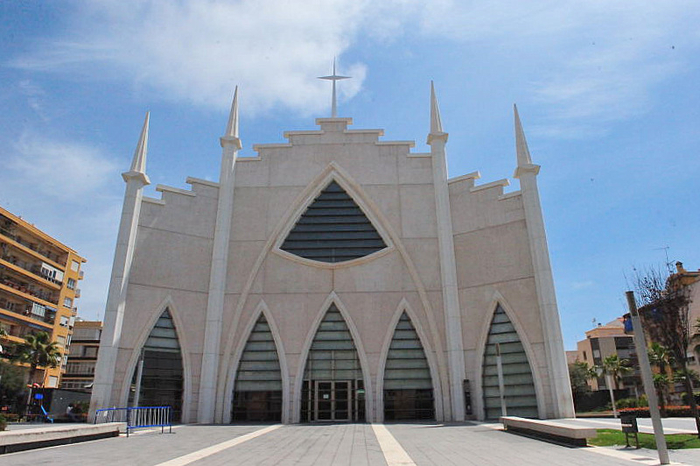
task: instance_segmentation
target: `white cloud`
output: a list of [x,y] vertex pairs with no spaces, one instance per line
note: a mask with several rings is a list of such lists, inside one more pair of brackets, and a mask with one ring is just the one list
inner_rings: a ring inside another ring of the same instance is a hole
[[595,286],[595,282],[593,281],[580,281],[576,282],[572,282],[570,287],[574,290],[580,290],[589,289]]
[[502,67],[515,76],[538,76],[528,84],[535,101],[547,109],[546,126],[540,127],[538,132],[555,137],[564,137],[600,134],[612,122],[627,119],[646,112],[651,106],[654,87],[673,75],[694,65],[687,51],[700,49],[700,12],[693,1],[685,0],[662,2],[637,2],[632,5],[626,0],[593,1],[583,2],[568,0],[530,2],[498,1],[461,3],[450,0],[437,0],[426,12],[421,23],[424,32],[470,43],[476,49],[512,60]]
[[391,42],[439,38],[463,44],[466,51],[511,76],[528,76],[527,92],[549,111],[543,134],[563,136],[578,132],[597,132],[609,122],[626,119],[648,109],[652,88],[685,66],[682,58],[671,50],[672,45],[698,48],[700,13],[691,0],[634,3],[618,0],[580,2],[569,0],[463,2],[454,0],[387,0],[379,3],[366,0],[247,1],[203,0],[195,2],[161,2],[153,0],[82,1],[70,20],[67,36],[54,38],[52,43],[40,45],[35,53],[16,58],[13,65],[30,70],[59,71],[128,80],[137,90],[166,99],[225,110],[234,85],[241,85],[241,104],[255,114],[282,106],[306,114],[317,114],[328,108],[328,83],[313,79],[329,70],[332,56],[341,57],[339,71],[355,78],[340,84],[340,99],[350,99],[360,90],[367,71],[362,62],[345,63],[341,56],[358,44],[381,46]]
[[99,149],[88,145],[51,139],[26,132],[14,145],[14,150],[6,162],[4,173],[0,178],[9,185],[14,185],[16,190],[20,192],[30,193],[36,196],[47,196],[54,200],[74,202],[99,192],[104,186],[108,176],[116,176],[116,165]]
[[26,97],[28,106],[44,121],[49,121],[42,101],[46,93],[40,86],[28,79],[22,79],[18,84],[19,91]]
[[[279,104],[306,113],[317,113],[328,106],[328,83],[313,78],[330,71],[332,59],[346,51],[360,28],[367,10],[368,1],[344,1],[310,0],[301,4],[287,1],[247,2],[229,2],[218,0],[193,2],[119,1],[86,2],[82,5],[69,37],[59,38],[36,53],[15,59],[12,64],[21,68],[40,71],[85,71],[104,76],[125,77],[147,92],[156,92],[165,98],[224,109],[235,85],[241,86],[241,100],[252,111],[266,111]],[[365,74],[365,66],[359,63],[345,63],[340,60],[339,72],[352,75],[354,79],[340,85],[340,96],[349,99],[360,90]]]

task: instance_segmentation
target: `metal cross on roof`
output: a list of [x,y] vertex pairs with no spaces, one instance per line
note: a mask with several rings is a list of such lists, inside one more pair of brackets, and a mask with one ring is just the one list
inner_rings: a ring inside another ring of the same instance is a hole
[[332,81],[332,113],[331,117],[336,119],[337,115],[337,104],[336,85],[336,81],[352,78],[348,76],[341,76],[336,74],[336,63],[334,58],[333,63],[333,74],[328,76],[318,77],[318,79],[328,80]]

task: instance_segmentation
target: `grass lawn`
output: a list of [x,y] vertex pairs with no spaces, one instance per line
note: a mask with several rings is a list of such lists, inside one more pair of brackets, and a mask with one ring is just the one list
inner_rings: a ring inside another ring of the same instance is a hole
[[[609,429],[599,429],[595,438],[590,439],[588,444],[598,446],[611,446],[618,445],[622,446],[626,445],[625,438],[625,434],[621,431]],[[695,435],[679,434],[665,435],[668,449],[677,449],[700,448],[700,439]],[[656,449],[654,435],[650,434],[639,433],[639,438],[640,448]],[[635,446],[634,436],[630,437],[630,445]]]

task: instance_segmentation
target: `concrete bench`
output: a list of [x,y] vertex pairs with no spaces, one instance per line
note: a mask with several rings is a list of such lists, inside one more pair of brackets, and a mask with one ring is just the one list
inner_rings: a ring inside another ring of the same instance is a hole
[[110,437],[119,436],[120,431],[126,428],[125,423],[115,422],[106,424],[50,425],[34,428],[25,428],[0,432],[0,454],[22,451],[37,448],[74,443]]
[[587,439],[595,437],[597,433],[595,428],[571,426],[560,424],[555,421],[522,418],[513,416],[505,416],[500,418],[505,430],[523,434],[559,443],[576,446],[587,446]]

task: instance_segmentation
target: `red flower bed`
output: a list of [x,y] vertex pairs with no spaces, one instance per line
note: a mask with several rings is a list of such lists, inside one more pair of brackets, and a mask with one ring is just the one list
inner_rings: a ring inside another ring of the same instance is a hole
[[[693,417],[689,406],[665,406],[667,417]],[[642,418],[646,418],[650,417],[649,408],[647,407],[639,407],[637,408],[625,408],[618,410],[622,414],[635,414],[636,417]]]

